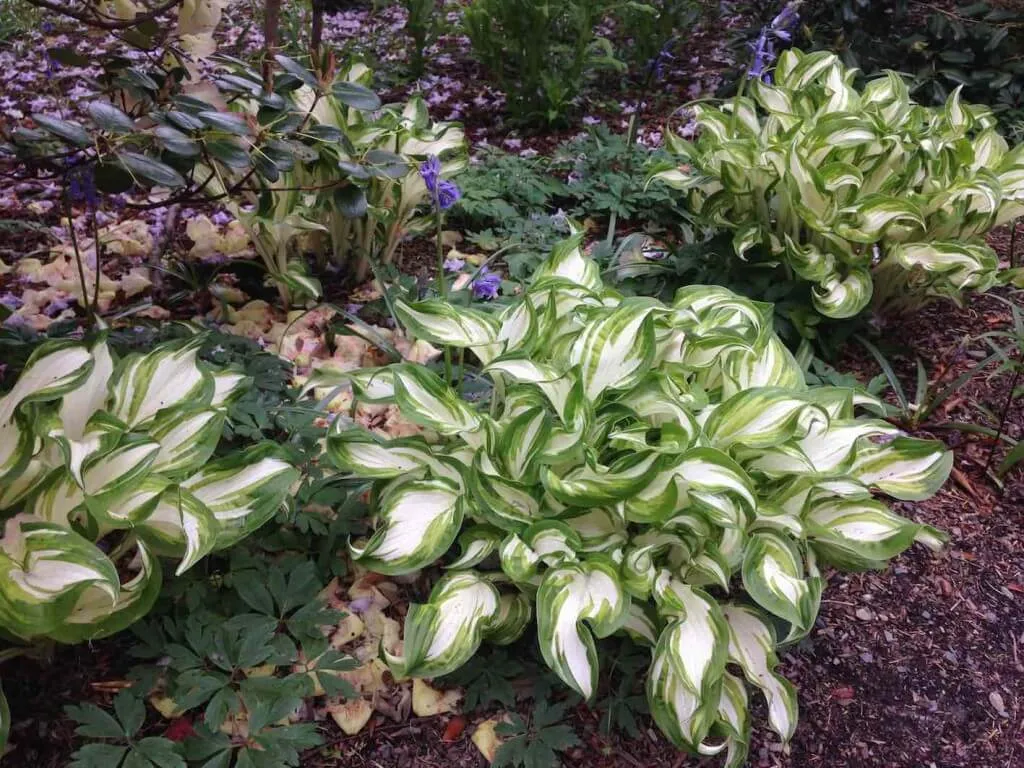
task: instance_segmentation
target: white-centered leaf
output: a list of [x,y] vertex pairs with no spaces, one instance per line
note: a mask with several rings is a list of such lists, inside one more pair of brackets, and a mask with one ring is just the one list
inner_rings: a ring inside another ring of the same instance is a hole
[[386,661],[398,676],[435,677],[450,673],[469,660],[478,649],[488,624],[499,614],[499,592],[489,581],[472,571],[464,571],[444,576],[434,587],[427,603],[412,605],[406,615],[403,651],[400,656],[385,652]]
[[537,595],[538,636],[543,656],[549,667],[569,686],[589,701],[597,688],[598,666],[593,636],[605,637],[616,631],[626,619],[630,600],[620,584],[617,569],[611,561],[595,558],[576,564],[566,564],[551,570],[545,575]]
[[385,574],[401,574],[419,570],[440,558],[449,548],[458,534],[464,516],[464,503],[456,486],[446,481],[436,479],[395,483],[381,494],[376,511],[377,529],[364,545],[349,544],[353,557],[368,569]]
[[729,630],[729,661],[741,667],[748,682],[762,690],[767,701],[769,722],[772,728],[784,742],[791,738],[798,719],[798,706],[796,692],[792,684],[773,670],[778,662],[775,652],[775,637],[770,627],[755,610],[744,606],[729,604],[722,608]]

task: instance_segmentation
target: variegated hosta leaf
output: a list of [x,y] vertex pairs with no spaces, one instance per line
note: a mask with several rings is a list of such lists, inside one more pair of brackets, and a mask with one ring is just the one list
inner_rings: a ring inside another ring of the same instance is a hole
[[267,522],[282,504],[289,489],[298,478],[298,471],[278,455],[278,447],[271,444],[260,444],[208,464],[200,471],[181,482],[181,486],[192,494],[212,512],[219,525],[216,549],[222,549],[239,540]]
[[601,285],[598,265],[592,260],[585,257],[580,248],[584,235],[582,231],[556,245],[550,256],[535,270],[533,277],[536,282],[544,278],[561,278],[592,291]]
[[420,366],[404,364],[393,366],[395,396],[403,414],[418,424],[430,428],[443,435],[448,435],[476,431],[481,425],[481,417],[461,399],[454,390],[444,384],[437,375]]
[[180,486],[175,485],[166,488],[161,492],[147,517],[136,528],[139,536],[147,542],[153,551],[157,554],[181,559],[175,575],[180,575],[217,547],[220,526],[213,512],[197,497]]
[[518,415],[502,430],[498,443],[498,451],[502,458],[504,466],[511,479],[517,481],[529,481],[536,476],[536,459],[547,444],[551,429],[551,417],[543,408],[532,408]]
[[618,548],[625,544],[627,540],[626,524],[622,517],[614,511],[608,508],[595,507],[584,511],[575,508],[571,508],[559,516],[560,520],[572,528],[579,537],[581,552],[609,552]]
[[751,453],[756,457],[745,463],[748,470],[761,472],[771,476],[782,476],[807,473],[836,474],[848,468],[854,460],[858,443],[866,439],[899,435],[902,431],[885,422],[866,420],[836,420],[827,423],[821,421],[813,422],[807,435],[786,445]]
[[520,531],[526,526],[540,518],[540,504],[534,486],[505,479],[500,471],[490,461],[483,452],[478,452],[468,473],[468,486],[476,502],[472,511],[474,515],[503,530],[510,531]]
[[742,680],[727,671],[722,676],[721,696],[719,702],[716,729],[722,732],[726,739],[727,750],[724,768],[742,768],[746,763],[751,730],[751,723],[748,712],[748,697],[746,687]]
[[499,613],[499,592],[489,581],[472,571],[448,574],[436,584],[427,603],[411,605],[405,623],[403,653],[400,657],[384,651],[387,662],[398,677],[435,677],[448,674],[464,664],[476,651],[489,624]]
[[549,667],[569,686],[589,700],[597,689],[598,667],[593,637],[605,637],[618,630],[627,617],[630,598],[620,585],[617,569],[612,561],[595,557],[577,564],[566,564],[548,571],[545,575],[537,595],[538,636],[543,656]]
[[626,498],[643,488],[656,472],[659,455],[653,452],[648,454],[634,454],[628,455],[599,471],[586,466],[580,467],[561,476],[546,468],[541,475],[544,486],[555,499],[569,506],[604,506]]
[[38,490],[38,484],[46,474],[48,470],[47,466],[39,459],[33,459],[26,464],[24,469],[11,478],[10,482],[0,482],[0,511],[9,509],[27,497],[29,493]]
[[670,638],[666,630],[662,632],[654,652],[646,683],[646,691],[649,710],[660,730],[676,747],[695,752],[700,750],[702,741],[714,722],[717,713],[718,701],[717,697],[712,701],[702,701],[699,694],[691,690],[672,662],[673,653],[670,649]]
[[114,528],[133,528],[148,518],[156,507],[163,492],[171,483],[170,479],[161,475],[151,473],[140,482],[133,485],[130,490],[109,505],[92,510],[92,514],[105,525]]
[[523,593],[516,592],[501,595],[497,613],[488,624],[484,631],[484,637],[488,642],[498,645],[508,645],[519,639],[525,632],[533,616],[532,603]]
[[497,342],[499,325],[494,316],[478,310],[466,307],[456,307],[447,301],[432,299],[410,304],[400,300],[395,302],[396,317],[412,336],[425,339],[433,343],[461,348],[485,346]]
[[63,428],[64,437],[71,441],[80,441],[84,439],[87,425],[94,414],[103,407],[109,396],[108,387],[114,367],[114,362],[107,345],[104,341],[100,341],[89,350],[93,363],[88,376],[80,383],[64,395],[60,408],[60,418]]
[[712,520],[720,525],[745,527],[747,519],[755,512],[756,502],[752,483],[742,467],[722,452],[712,448],[694,448],[677,457],[667,457],[660,462],[660,467],[647,486],[625,500],[624,511],[627,519],[636,522],[663,523],[675,513],[689,507],[697,507]]
[[994,284],[994,273],[997,267],[998,259],[994,251],[986,245],[975,245],[952,242],[904,243],[890,250],[889,257],[907,269],[919,268],[928,273],[940,274],[959,288],[979,288],[983,290]]
[[704,551],[693,557],[685,573],[686,582],[695,585],[714,585],[720,587],[724,592],[729,592],[729,581],[732,569],[730,564],[717,545],[709,541],[704,544]]
[[466,529],[459,535],[458,540],[461,552],[457,558],[446,567],[451,570],[460,570],[474,567],[500,548],[505,533],[495,528],[484,525],[476,525]]
[[57,426],[49,432],[48,437],[56,443],[63,455],[63,459],[69,472],[77,484],[84,487],[83,468],[85,463],[109,452],[117,446],[126,430],[126,425],[105,412],[99,411],[91,417],[82,434],[76,438],[71,437]]
[[704,426],[705,434],[712,445],[722,450],[738,445],[751,449],[763,449],[782,444],[797,435],[802,436],[806,434],[812,422],[818,420],[828,422],[827,413],[807,402],[799,393],[779,388],[765,387],[740,392],[719,405],[711,414]]
[[28,360],[14,387],[0,401],[0,426],[8,423],[22,404],[55,399],[76,387],[88,377],[94,365],[93,357],[85,347],[75,342],[49,341],[38,346]]
[[947,479],[953,465],[953,455],[942,442],[899,437],[885,444],[872,444],[860,450],[849,476],[866,485],[874,487],[889,495],[902,500],[922,500],[934,495]]
[[366,478],[388,479],[419,473],[437,462],[424,439],[418,437],[384,441],[363,430],[332,427],[326,442],[327,455],[338,468]]
[[[66,526],[70,526],[73,513],[84,508],[85,495],[82,489],[62,466],[50,471],[41,477],[25,505],[25,511],[38,519]],[[101,504],[99,511],[103,509]]]
[[716,711],[718,702],[718,687],[725,668],[728,649],[728,630],[718,603],[703,591],[681,582],[664,570],[656,582],[654,593],[659,613],[669,621],[659,639],[655,654],[665,654],[674,671],[691,693],[695,694],[709,711]]
[[167,475],[178,475],[197,471],[210,459],[220,438],[226,418],[224,411],[210,408],[195,410],[177,410],[163,413],[153,424],[148,433],[161,445],[151,470]]
[[[29,462],[36,448],[37,439],[34,433],[20,417],[14,417],[8,421],[0,423],[0,484],[15,483],[24,473],[24,469]],[[7,496],[6,492],[2,495]]]
[[533,584],[537,579],[541,561],[540,556],[515,533],[507,536],[501,545],[499,552],[501,565],[503,573],[520,586],[527,584]]
[[339,371],[329,368],[317,368],[311,374],[300,392],[300,397],[317,388],[333,389],[341,386],[350,385],[360,400],[369,403],[390,403],[395,401],[394,380],[394,372],[391,367],[361,369],[353,371]]
[[160,411],[185,405],[207,404],[211,401],[215,391],[215,383],[212,375],[197,364],[196,357],[204,339],[200,334],[180,344],[163,345],[154,352],[129,356],[121,362],[115,374],[111,413],[130,427],[135,428],[148,424]]
[[545,565],[554,566],[566,561],[576,560],[576,553],[582,550],[582,542],[576,531],[564,522],[557,520],[541,520],[531,525],[523,531],[520,536],[522,540],[538,557]]
[[644,604],[631,600],[626,619],[622,625],[621,630],[639,644],[648,646],[652,648],[656,645],[660,631],[659,622],[654,611]]
[[58,642],[71,643],[83,642],[107,637],[123,630],[140,619],[148,613],[159,595],[162,583],[160,561],[151,554],[144,543],[138,542],[135,556],[127,568],[135,573],[121,585],[115,606],[111,609],[104,593],[94,586],[83,593],[63,623],[48,634]]
[[524,301],[507,308],[499,314],[498,318],[500,325],[498,332],[498,342],[503,345],[503,352],[510,353],[532,349],[537,340],[539,329],[537,315],[530,301]]
[[654,586],[658,574],[654,564],[655,544],[647,544],[640,546],[632,546],[625,551],[621,566],[621,579],[623,587],[632,595],[644,601],[649,597]]
[[223,408],[235,400],[251,387],[253,382],[252,378],[242,373],[229,368],[213,373],[214,383],[214,392],[209,406],[216,408]]
[[17,515],[6,522],[0,546],[0,613],[5,629],[25,637],[48,633],[56,629],[84,592],[92,588],[100,591],[108,609],[115,605],[120,587],[120,582],[114,564],[92,543],[70,529],[55,523],[45,522],[28,515]]
[[608,389],[620,389],[636,384],[648,370],[654,359],[654,318],[651,314],[661,305],[651,299],[626,299],[612,312],[603,317],[590,321],[573,344],[570,353],[570,364],[579,367],[585,396],[592,402]]
[[803,630],[807,630],[812,626],[817,613],[817,600],[820,595],[820,585],[815,583],[815,578],[805,578],[801,556],[795,545],[786,537],[766,531],[761,531],[751,535],[746,547],[742,570],[744,587],[754,600],[765,609]]
[[364,545],[349,544],[353,557],[369,570],[388,575],[407,573],[419,570],[438,559],[448,550],[458,534],[464,515],[464,503],[456,486],[442,479],[399,482],[388,487],[381,495],[377,508],[377,529]]
[[123,441],[121,445],[104,455],[97,456],[85,462],[82,468],[83,489],[86,495],[88,504],[99,509],[112,503],[140,482],[150,471],[161,449],[160,443],[146,438],[130,438]]
[[775,637],[771,628],[754,609],[738,605],[725,605],[722,610],[729,629],[729,661],[741,667],[748,682],[762,690],[767,701],[769,724],[784,742],[791,738],[798,719],[798,705],[796,691],[790,682],[773,671],[778,662],[775,652]]
[[885,562],[908,548],[921,533],[928,541],[936,536],[936,532],[893,513],[882,502],[872,499],[854,499],[832,498],[815,501],[806,516],[810,537],[816,552],[824,559],[844,568],[853,570],[884,567]]
[[582,397],[582,389],[576,386],[574,377],[563,372],[551,365],[542,364],[520,357],[503,357],[489,363],[484,372],[490,374],[502,374],[516,381],[536,385],[548,398],[562,422],[567,425],[572,424],[575,420],[573,416],[583,408]]

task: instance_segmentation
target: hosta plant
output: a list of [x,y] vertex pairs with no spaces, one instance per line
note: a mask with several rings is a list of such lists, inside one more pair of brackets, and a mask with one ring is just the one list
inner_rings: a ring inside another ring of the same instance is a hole
[[[725,751],[730,765],[742,765],[749,738],[748,684],[765,694],[771,727],[785,740],[792,735],[798,710],[793,686],[775,672],[777,643],[800,639],[813,627],[823,586],[821,562],[854,569],[878,567],[916,541],[939,547],[940,533],[892,513],[876,495],[922,500],[940,488],[953,458],[940,442],[908,438],[887,422],[854,414],[858,408],[879,409],[878,400],[852,388],[806,386],[803,371],[771,330],[772,309],[715,286],[685,286],[669,305],[650,298],[626,298],[602,285],[597,264],[581,255],[578,236],[557,246],[523,294],[494,315],[432,299],[395,307],[408,332],[437,344],[471,349],[493,386],[488,397],[466,400],[426,367],[402,364],[341,374],[323,372],[310,386],[347,383],[367,402],[395,403],[404,417],[423,426],[423,436],[386,440],[338,419],[327,437],[328,456],[344,471],[376,481],[371,500],[377,526],[370,537],[351,541],[351,555],[370,571],[407,574],[444,559],[445,572],[426,603],[412,606],[406,619],[403,651],[386,659],[397,675],[433,677],[449,673],[471,658],[482,641],[507,644],[524,633],[533,616],[544,659],[568,686],[590,700],[598,687],[595,639],[623,631],[652,650],[646,689],[652,715],[673,744],[703,754]],[[726,669],[730,662],[742,669],[746,682]]]
[[1009,149],[987,108],[963,104],[957,89],[940,109],[920,106],[910,100],[906,86],[894,72],[872,80],[859,92],[852,85],[856,73],[831,53],[789,50],[780,57],[771,84],[751,79],[747,94],[715,107],[704,103],[693,106],[700,135],[693,143],[670,135],[668,148],[678,156],[675,165],[659,167],[653,178],[688,192],[691,209],[708,224],[732,229],[737,256],[784,262],[789,273],[811,282],[814,308],[827,317],[846,318],[861,312],[873,299],[877,309],[912,307],[936,295],[956,299],[966,290],[984,291],[995,283],[998,258],[982,237],[993,227],[1024,214],[1024,148]]
[[247,385],[246,377],[229,370],[214,372],[196,359],[204,337],[197,335],[116,360],[103,338],[91,343],[53,341],[40,344],[12,389],[0,401],[0,515],[6,518],[0,545],[0,618],[4,632],[26,641],[44,637],[68,644],[106,636],[126,627],[148,611],[161,588],[160,556],[176,559],[178,575],[212,551],[232,545],[269,519],[281,504],[298,471],[277,456],[276,445],[262,444],[213,458],[223,428],[227,403]]

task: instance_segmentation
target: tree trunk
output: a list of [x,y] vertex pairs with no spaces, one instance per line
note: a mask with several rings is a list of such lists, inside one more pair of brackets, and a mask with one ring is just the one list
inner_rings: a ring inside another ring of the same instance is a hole
[[264,19],[264,46],[263,71],[264,91],[269,94],[273,88],[273,74],[274,56],[277,51],[281,4],[281,0],[266,0]]

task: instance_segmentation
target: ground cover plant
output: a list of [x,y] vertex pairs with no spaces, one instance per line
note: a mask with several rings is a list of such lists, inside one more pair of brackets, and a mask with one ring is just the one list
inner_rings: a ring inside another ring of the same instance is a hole
[[[145,0],[112,4],[13,0],[0,5],[0,425],[0,507],[0,766],[251,768],[424,765],[619,768],[623,765],[906,766],[1004,767],[1018,759],[1021,619],[1022,320],[1013,82],[988,88],[1013,67],[1014,21],[1002,11],[940,2],[873,17],[874,3],[528,3],[526,19],[558,18],[541,34],[496,4],[388,0]],[[839,253],[871,254],[871,268],[909,244],[939,242],[970,253],[949,272],[874,273],[871,298],[889,311],[831,319],[812,301],[823,285],[772,238],[817,244],[845,276]],[[856,184],[835,186],[809,137],[828,134],[851,179],[870,174],[878,143],[892,152],[891,195],[912,208],[868,233]],[[691,177],[698,166],[727,167],[724,191],[699,201],[649,176],[660,170]],[[224,477],[200,488],[197,479],[228,467],[244,476],[263,466],[282,472],[252,496]],[[725,199],[765,231],[749,249],[739,228],[706,215]],[[780,199],[814,200],[819,192],[834,203],[822,215],[788,214]],[[795,196],[791,154],[828,179]],[[763,174],[766,214],[752,203],[751,174]],[[123,413],[135,399],[156,404],[151,418]],[[793,88],[792,57],[815,76]],[[868,85],[887,66],[900,80]]]

